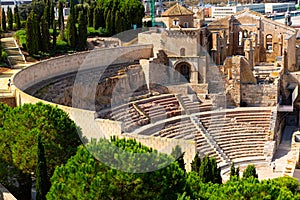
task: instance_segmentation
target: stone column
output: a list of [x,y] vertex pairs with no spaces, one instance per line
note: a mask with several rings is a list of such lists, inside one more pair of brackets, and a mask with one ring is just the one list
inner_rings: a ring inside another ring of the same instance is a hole
[[282,56],[283,54],[283,47],[282,34],[279,34],[278,37],[278,42],[279,46],[278,51],[278,55]]
[[253,54],[254,50],[252,46],[252,39],[248,38],[246,39],[245,40],[244,46],[245,56],[249,63],[252,70],[253,70],[254,64],[254,58]]
[[215,64],[220,65],[220,53],[219,38],[219,33],[217,32],[213,32],[212,35],[212,49],[211,49],[213,53],[213,57]]
[[191,71],[190,74],[190,83],[197,84],[198,84],[198,72],[196,71]]

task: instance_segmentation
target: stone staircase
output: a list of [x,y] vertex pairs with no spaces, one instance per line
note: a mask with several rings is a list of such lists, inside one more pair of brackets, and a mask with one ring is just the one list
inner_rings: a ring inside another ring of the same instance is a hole
[[21,64],[25,64],[26,62],[25,58],[16,42],[13,37],[10,37],[6,38],[2,38],[1,41],[3,47],[7,54],[9,63],[12,68],[17,65]]
[[207,141],[208,144],[214,149],[217,154],[221,159],[223,164],[226,163],[230,162],[230,160],[229,158],[223,151],[219,146],[214,139],[208,132],[201,123],[197,117],[192,115],[193,116],[190,116],[192,122],[195,126],[197,129]]

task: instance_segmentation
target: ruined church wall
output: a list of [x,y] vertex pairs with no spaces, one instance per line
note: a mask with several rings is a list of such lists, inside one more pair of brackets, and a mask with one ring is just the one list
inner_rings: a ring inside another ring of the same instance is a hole
[[245,102],[248,106],[275,106],[277,105],[278,93],[279,84],[277,83],[274,84],[241,84],[241,102]]

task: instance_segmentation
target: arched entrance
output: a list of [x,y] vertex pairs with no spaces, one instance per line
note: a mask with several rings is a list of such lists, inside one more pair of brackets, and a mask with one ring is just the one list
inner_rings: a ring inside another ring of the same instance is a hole
[[186,82],[186,81],[190,82],[191,71],[191,67],[190,64],[189,64],[185,62],[180,62],[182,63],[177,64],[175,68],[175,70],[179,72],[181,74],[180,78],[180,82]]

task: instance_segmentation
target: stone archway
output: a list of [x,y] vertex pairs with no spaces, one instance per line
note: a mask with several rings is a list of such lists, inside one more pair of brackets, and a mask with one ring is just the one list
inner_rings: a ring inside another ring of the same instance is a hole
[[180,79],[179,77],[180,82],[190,82],[191,76],[191,65],[189,63],[185,62],[180,62],[182,63],[178,63],[175,67],[175,70],[179,72],[181,74]]

